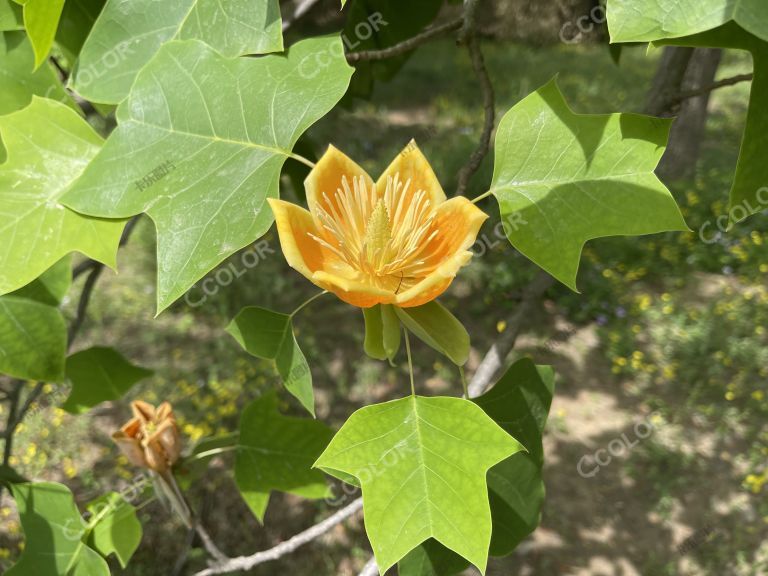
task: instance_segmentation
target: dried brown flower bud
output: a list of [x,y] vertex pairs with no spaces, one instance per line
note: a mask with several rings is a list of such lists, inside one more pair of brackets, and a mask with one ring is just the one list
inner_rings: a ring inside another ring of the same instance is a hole
[[151,404],[141,401],[135,401],[131,403],[133,418],[111,436],[124,454],[132,464],[162,473],[170,469],[180,456],[181,448],[179,433],[173,414],[172,407],[168,402],[164,402],[156,408]]

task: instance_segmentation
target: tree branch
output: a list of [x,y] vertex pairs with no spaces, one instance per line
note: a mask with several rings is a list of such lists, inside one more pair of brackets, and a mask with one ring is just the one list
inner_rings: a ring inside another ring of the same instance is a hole
[[362,509],[362,498],[358,498],[345,507],[323,521],[279,544],[268,550],[258,552],[252,555],[233,558],[223,563],[215,564],[195,574],[195,576],[207,576],[248,570],[260,564],[275,560],[293,552],[300,547],[318,538]]
[[532,311],[548,288],[554,284],[554,279],[545,272],[541,271],[537,277],[529,284],[517,309],[507,322],[507,329],[494,343],[488,351],[475,372],[469,384],[469,394],[472,398],[481,395],[490,385],[498,371],[504,366],[506,357],[513,348],[515,343]]
[[347,53],[346,58],[348,63],[354,63],[362,61],[373,61],[386,59],[406,53],[427,42],[437,37],[460,28],[464,22],[464,18],[457,18],[444,24],[428,29],[421,33],[404,41],[387,48],[380,50],[373,50]]
[[754,76],[752,73],[747,74],[742,74],[720,80],[699,88],[682,92],[671,97],[666,104],[668,109],[688,99],[704,95],[720,88],[731,86],[744,82],[753,80]]
[[479,82],[483,98],[484,112],[484,122],[483,129],[478,146],[471,155],[468,161],[461,169],[458,175],[457,196],[464,196],[469,180],[477,171],[482,161],[488,153],[495,122],[495,100],[493,87],[487,70],[477,36],[472,34],[467,45],[473,68]]

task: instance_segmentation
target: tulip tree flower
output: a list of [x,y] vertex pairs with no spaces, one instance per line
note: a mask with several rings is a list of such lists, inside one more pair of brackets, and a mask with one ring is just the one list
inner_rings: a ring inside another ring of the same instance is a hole
[[335,294],[345,302],[364,309],[380,304],[390,304],[403,308],[419,306],[432,301],[446,290],[461,267],[468,263],[472,255],[470,250],[487,215],[464,197],[447,198],[430,165],[413,140],[394,160],[376,182],[357,164],[331,145],[304,182],[309,210],[278,199],[268,199],[275,216],[282,249],[288,264],[318,286]]
[[180,440],[171,405],[166,401],[156,408],[150,404],[142,401],[135,401],[131,403],[133,418],[111,436],[124,454],[132,464],[163,474],[167,472],[180,457]]
[[192,513],[173,476],[172,467],[179,459],[181,452],[181,443],[171,404],[165,401],[157,407],[141,400],[130,403],[134,417],[112,435],[114,441],[132,464],[149,469],[157,496],[162,503],[177,513],[188,528],[193,526]]

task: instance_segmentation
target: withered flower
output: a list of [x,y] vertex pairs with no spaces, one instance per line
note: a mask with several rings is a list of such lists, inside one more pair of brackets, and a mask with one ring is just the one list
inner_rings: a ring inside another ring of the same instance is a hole
[[173,414],[172,407],[168,402],[164,402],[156,408],[147,402],[135,401],[130,404],[134,417],[111,436],[124,454],[132,464],[149,469],[162,474],[168,471],[179,458],[181,449],[179,434]]

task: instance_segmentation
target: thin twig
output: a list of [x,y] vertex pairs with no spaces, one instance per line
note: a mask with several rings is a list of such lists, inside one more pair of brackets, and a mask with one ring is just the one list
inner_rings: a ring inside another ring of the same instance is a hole
[[476,172],[489,150],[495,122],[495,100],[493,87],[484,60],[477,36],[474,34],[469,38],[467,46],[475,73],[479,82],[483,98],[484,114],[484,120],[483,129],[478,146],[471,155],[468,161],[461,169],[457,178],[458,182],[456,196],[464,196],[469,180]]
[[293,552],[300,547],[318,538],[362,509],[362,498],[358,498],[342,509],[323,521],[279,544],[268,550],[258,552],[252,555],[233,558],[223,563],[214,565],[195,574],[195,576],[209,576],[239,571],[246,571],[260,564],[276,560]]
[[70,325],[68,335],[68,348],[71,348],[72,344],[81,328],[86,316],[87,310],[94,287],[100,275],[104,268],[104,264],[98,264],[92,268],[84,283],[79,299],[75,317]]
[[464,22],[463,18],[457,18],[446,23],[429,29],[413,37],[385,49],[354,52],[346,53],[347,62],[352,63],[363,61],[382,60],[403,54],[435,38],[444,34],[461,28]]
[[671,97],[667,103],[667,107],[670,108],[686,100],[707,94],[717,89],[735,85],[744,82],[753,80],[754,76],[751,72],[748,74],[742,74],[717,81],[702,87],[682,92]]
[[210,555],[214,558],[216,562],[222,564],[229,561],[229,557],[224,554],[218,547],[202,525],[199,519],[195,523],[195,529],[203,545]]

